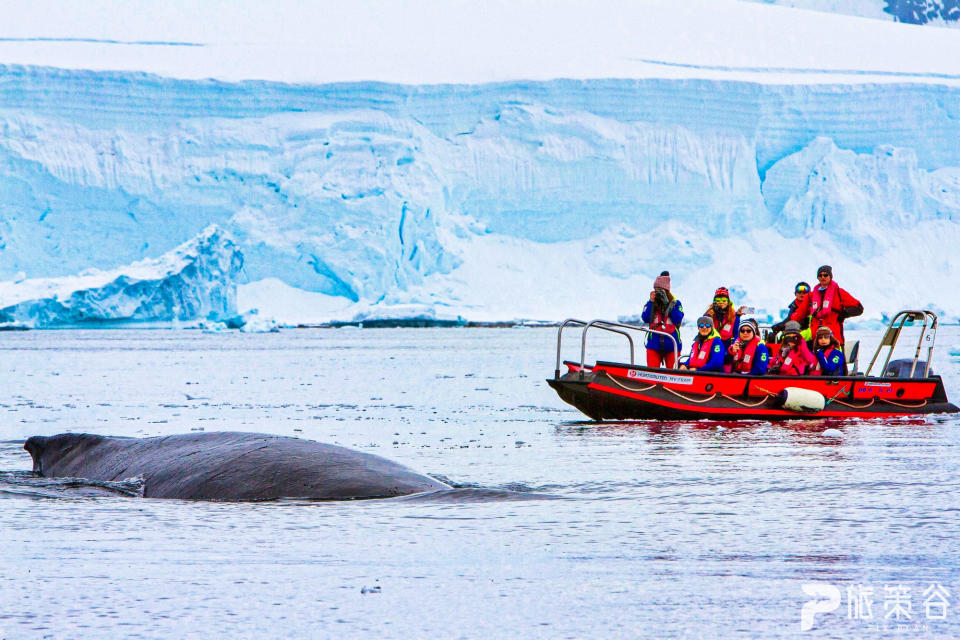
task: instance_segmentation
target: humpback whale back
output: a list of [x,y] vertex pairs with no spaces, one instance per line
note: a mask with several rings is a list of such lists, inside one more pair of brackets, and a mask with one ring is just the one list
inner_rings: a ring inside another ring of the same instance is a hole
[[142,476],[145,482],[144,497],[238,501],[306,498],[320,500],[340,500],[391,497],[448,488],[442,483],[385,458],[315,441],[266,434],[216,432],[184,434],[141,439],[81,434],[61,434],[49,437],[33,436],[23,445],[33,458],[35,472],[47,477],[77,477],[100,481],[111,481]]

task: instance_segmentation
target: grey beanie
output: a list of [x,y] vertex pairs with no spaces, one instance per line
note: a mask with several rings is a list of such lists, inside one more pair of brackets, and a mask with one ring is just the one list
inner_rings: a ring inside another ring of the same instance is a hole
[[784,336],[790,334],[801,334],[801,327],[799,322],[791,320],[785,323],[784,332],[783,330]]
[[705,315],[698,318],[697,323],[698,327],[701,323],[709,323],[712,327],[713,325],[713,318],[708,315]]

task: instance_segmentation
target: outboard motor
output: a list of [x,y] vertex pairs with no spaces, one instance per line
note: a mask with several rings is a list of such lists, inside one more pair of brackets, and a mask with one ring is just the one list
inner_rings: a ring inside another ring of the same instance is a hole
[[[889,362],[883,377],[900,378],[909,378],[911,368],[913,364],[913,359],[900,359]],[[917,360],[916,367],[914,373],[913,378],[925,378],[926,361]],[[929,376],[934,374],[932,367],[929,372]]]

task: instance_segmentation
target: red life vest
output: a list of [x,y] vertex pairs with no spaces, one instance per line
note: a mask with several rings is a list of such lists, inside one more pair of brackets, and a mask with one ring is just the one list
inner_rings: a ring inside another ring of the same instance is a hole
[[699,341],[699,335],[694,340],[691,349],[691,354],[688,363],[689,368],[694,369],[699,369],[706,365],[709,360],[714,339],[721,336],[714,330],[703,341]]
[[779,371],[780,375],[804,375],[815,368],[818,363],[815,358],[809,359],[805,357],[803,352],[804,347],[798,346],[790,350],[784,355],[781,350],[782,361]]
[[676,300],[672,300],[663,313],[654,309],[651,316],[650,328],[654,330],[674,335],[677,329],[670,319],[670,314],[676,305]]
[[829,313],[838,313],[835,304],[839,295],[839,286],[832,280],[825,290],[821,292],[819,288],[814,288],[810,293],[810,315],[821,320]]
[[725,324],[721,324],[724,322],[726,315],[722,318],[716,315],[711,308],[708,312],[713,318],[713,324],[715,329],[719,332],[719,336],[724,340],[730,340],[733,336],[733,329],[736,316],[734,316],[734,321],[730,321]]
[[752,370],[753,359],[758,346],[761,342],[759,338],[755,336],[751,342],[744,346],[742,346],[733,359],[733,371],[740,373],[748,373]]

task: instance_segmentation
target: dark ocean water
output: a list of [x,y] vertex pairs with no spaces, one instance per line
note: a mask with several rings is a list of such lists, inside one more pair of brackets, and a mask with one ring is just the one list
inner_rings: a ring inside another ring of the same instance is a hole
[[[542,382],[554,372],[554,329],[339,329],[256,335],[161,331],[51,331],[0,335],[0,638],[212,637],[598,637],[959,637],[960,628],[960,419],[935,416],[913,420],[836,423],[589,423]],[[349,503],[197,503],[142,499],[137,481],[92,484],[35,478],[21,442],[30,435],[77,431],[144,437],[198,429],[258,431],[316,439],[382,455],[464,487],[453,494]],[[934,364],[955,403],[960,396],[960,330],[946,326]],[[815,614],[811,631],[800,631],[803,603],[826,601],[839,593],[836,610]],[[880,333],[860,332],[869,354]],[[840,429],[841,438],[823,436],[828,427]],[[528,499],[502,498],[511,490]]]

